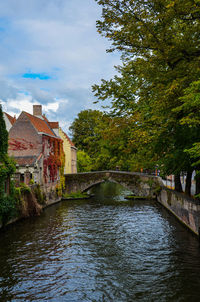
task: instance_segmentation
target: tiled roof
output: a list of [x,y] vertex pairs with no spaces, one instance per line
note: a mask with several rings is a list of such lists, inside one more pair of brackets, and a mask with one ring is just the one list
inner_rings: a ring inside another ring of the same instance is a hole
[[9,115],[8,113],[4,112],[12,125],[15,123],[16,119],[16,118]]
[[52,129],[58,129],[59,127],[59,123],[57,122],[48,122],[48,123]]
[[42,115],[43,119],[47,122],[50,127],[50,128],[55,129],[59,129],[59,122],[50,122],[45,115]]
[[49,121],[45,115],[42,115],[43,119],[47,122],[49,122]]
[[31,122],[38,132],[41,132],[55,137],[56,136],[46,121],[41,119],[26,112],[24,112]]
[[36,156],[24,156],[22,157],[14,157],[14,158],[16,162],[19,166],[25,166],[23,167],[27,166],[25,165],[34,166],[35,163],[37,158]]

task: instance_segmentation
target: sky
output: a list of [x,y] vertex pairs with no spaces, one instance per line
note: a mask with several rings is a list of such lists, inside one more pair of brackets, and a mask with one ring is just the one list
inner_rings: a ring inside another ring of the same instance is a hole
[[94,105],[95,98],[92,93],[91,86],[100,83],[102,78],[109,79],[116,73],[114,66],[120,64],[120,56],[116,53],[106,53],[106,49],[109,48],[109,41],[99,35],[96,28],[96,20],[100,19],[101,15],[101,7],[93,0],[7,0],[0,3],[0,102],[7,113],[18,116],[22,110],[32,113],[32,104],[41,104],[43,107],[43,111],[51,121],[59,121],[61,127],[68,132],[68,128],[74,119],[81,110],[90,109],[101,109],[100,104]]

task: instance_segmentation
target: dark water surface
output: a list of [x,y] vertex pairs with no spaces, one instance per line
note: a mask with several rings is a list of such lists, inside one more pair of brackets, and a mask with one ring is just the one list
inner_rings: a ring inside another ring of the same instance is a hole
[[125,201],[122,196],[127,193],[114,184],[106,183],[94,189],[96,197],[91,200],[63,202],[50,207],[39,217],[19,222],[0,232],[0,301],[88,301],[112,301],[116,302],[131,301],[200,301],[200,250],[198,240],[178,222],[168,212],[155,202],[149,201]]

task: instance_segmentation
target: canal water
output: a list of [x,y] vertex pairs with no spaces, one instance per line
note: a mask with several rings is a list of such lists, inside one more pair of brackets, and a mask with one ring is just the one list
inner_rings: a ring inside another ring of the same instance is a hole
[[94,301],[132,302],[139,301],[187,301],[185,302],[200,301],[200,249],[198,240],[161,206],[153,201],[128,201],[123,198],[128,192],[118,185],[110,183],[105,183],[92,189],[95,196],[92,200],[72,201],[62,202],[46,209],[41,216],[21,221],[8,227],[6,231],[0,231],[0,301],[67,301],[71,302]]

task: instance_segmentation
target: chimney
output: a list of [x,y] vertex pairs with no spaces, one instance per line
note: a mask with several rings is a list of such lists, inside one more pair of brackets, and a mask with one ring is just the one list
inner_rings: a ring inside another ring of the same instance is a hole
[[36,116],[42,116],[42,105],[33,105],[33,115]]

